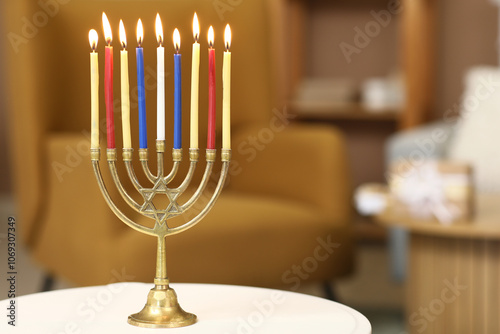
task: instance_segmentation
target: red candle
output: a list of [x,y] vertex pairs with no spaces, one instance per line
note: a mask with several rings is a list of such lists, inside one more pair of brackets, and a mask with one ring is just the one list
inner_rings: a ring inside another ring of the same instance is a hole
[[216,107],[216,88],[215,65],[215,51],[213,47],[214,43],[214,33],[213,28],[214,27],[210,26],[208,34],[209,52],[209,99],[208,122],[208,128],[207,149],[215,149],[215,135],[216,113],[215,115]]
[[108,20],[104,12],[102,17],[104,30],[105,38],[107,45],[105,48],[105,94],[106,114],[107,136],[107,148],[115,148],[114,121],[113,93],[113,47],[111,46],[112,38],[111,28]]

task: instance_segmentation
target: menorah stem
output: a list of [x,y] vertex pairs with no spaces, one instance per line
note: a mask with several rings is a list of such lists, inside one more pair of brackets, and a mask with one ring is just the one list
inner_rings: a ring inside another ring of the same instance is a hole
[[158,178],[163,177],[164,171],[164,159],[165,145],[165,141],[163,140],[158,140],[156,141],[157,161],[157,176]]
[[138,313],[130,315],[128,319],[129,323],[136,326],[148,328],[157,328],[180,327],[190,325],[196,322],[197,317],[193,314],[187,312],[182,309],[178,302],[176,291],[169,287],[169,283],[166,270],[166,251],[165,247],[166,233],[159,233],[158,237],[157,252],[157,259],[156,276],[154,280],[155,286],[149,293],[144,308]]
[[166,235],[158,235],[157,248],[156,271],[156,275],[154,281],[155,285],[160,286],[168,286],[169,282],[167,275],[166,260]]

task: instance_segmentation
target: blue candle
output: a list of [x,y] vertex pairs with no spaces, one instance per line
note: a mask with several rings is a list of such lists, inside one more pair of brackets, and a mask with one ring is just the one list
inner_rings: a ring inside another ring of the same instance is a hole
[[138,47],[136,48],[137,70],[138,97],[139,119],[139,131],[140,149],[147,149],[147,137],[146,114],[146,106],[145,89],[144,66],[144,61],[142,44],[143,40],[143,28],[141,20],[139,19],[137,27],[137,31]]
[[177,27],[174,32],[174,45],[176,53],[174,56],[174,121],[174,149],[180,149],[182,146],[181,132],[182,118],[182,112],[181,89],[181,54],[179,54],[180,44],[180,35]]

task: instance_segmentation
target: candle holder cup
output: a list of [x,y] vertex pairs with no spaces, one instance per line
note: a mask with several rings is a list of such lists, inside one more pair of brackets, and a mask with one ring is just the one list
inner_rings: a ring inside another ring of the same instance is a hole
[[[206,149],[206,165],[202,180],[193,195],[182,205],[177,202],[178,198],[187,188],[191,181],[199,159],[199,149],[189,149],[190,166],[185,178],[177,188],[169,188],[168,184],[175,178],[182,159],[182,149],[172,149],[173,165],[168,175],[164,176],[164,163],[165,141],[158,139],[156,143],[157,161],[157,172],[155,176],[151,171],[148,162],[148,149],[139,149],[139,158],[144,173],[152,185],[150,188],[141,186],[132,165],[133,148],[123,148],[122,156],[128,175],[135,189],[143,197],[143,203],[139,204],[128,194],[120,180],[117,170],[117,152],[115,148],[107,149],[107,161],[113,181],[124,201],[136,211],[155,222],[152,228],[139,224],[130,219],[122,212],[111,198],[104,182],[99,165],[100,155],[100,148],[91,148],[91,160],[98,185],[108,205],[118,218],[134,230],[157,238],[156,276],[154,280],[154,287],[148,294],[146,304],[140,312],[128,316],[128,323],[139,327],[152,328],[167,328],[188,326],[196,322],[196,315],[184,311],[179,305],[175,291],[170,287],[166,267],[165,237],[183,232],[192,227],[205,217],[214,205],[223,188],[226,178],[231,157],[231,149],[222,149],[221,154],[222,167],[217,186],[210,200],[206,205],[194,218],[182,225],[175,227],[169,227],[167,223],[169,219],[180,215],[190,209],[201,196],[209,181],[216,158],[216,149]],[[158,209],[153,203],[153,198],[157,195],[165,195],[168,199],[169,203],[165,209]]]

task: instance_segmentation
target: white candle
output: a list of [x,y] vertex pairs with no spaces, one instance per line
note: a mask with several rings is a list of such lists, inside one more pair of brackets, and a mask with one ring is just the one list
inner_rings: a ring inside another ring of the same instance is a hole
[[120,20],[119,28],[119,32],[121,44],[123,48],[120,53],[121,87],[121,101],[122,121],[123,143],[123,148],[131,148],[130,111],[129,79],[128,64],[128,52],[126,49],[126,36],[124,26],[122,20]]
[[97,47],[98,40],[98,36],[97,31],[93,29],[89,31],[89,41],[92,51],[90,54],[91,83],[91,148],[99,148],[99,82],[98,59],[98,53],[95,51]]
[[231,32],[229,24],[225,27],[225,47],[226,51],[224,52],[223,61],[223,107],[222,111],[223,125],[222,139],[223,143],[222,148],[225,149],[231,149],[231,123],[230,119],[231,83],[231,54],[230,50],[231,38]]
[[156,19],[156,33],[158,42],[157,55],[157,140],[165,140],[165,79],[164,58],[163,35],[163,30],[161,20],[159,14],[157,14]]
[[195,12],[193,20],[193,34],[195,42],[193,44],[192,53],[191,94],[190,117],[190,148],[198,148],[198,121],[199,105],[198,107],[199,99],[199,76],[200,54],[200,45],[198,42],[200,30],[197,15]]

